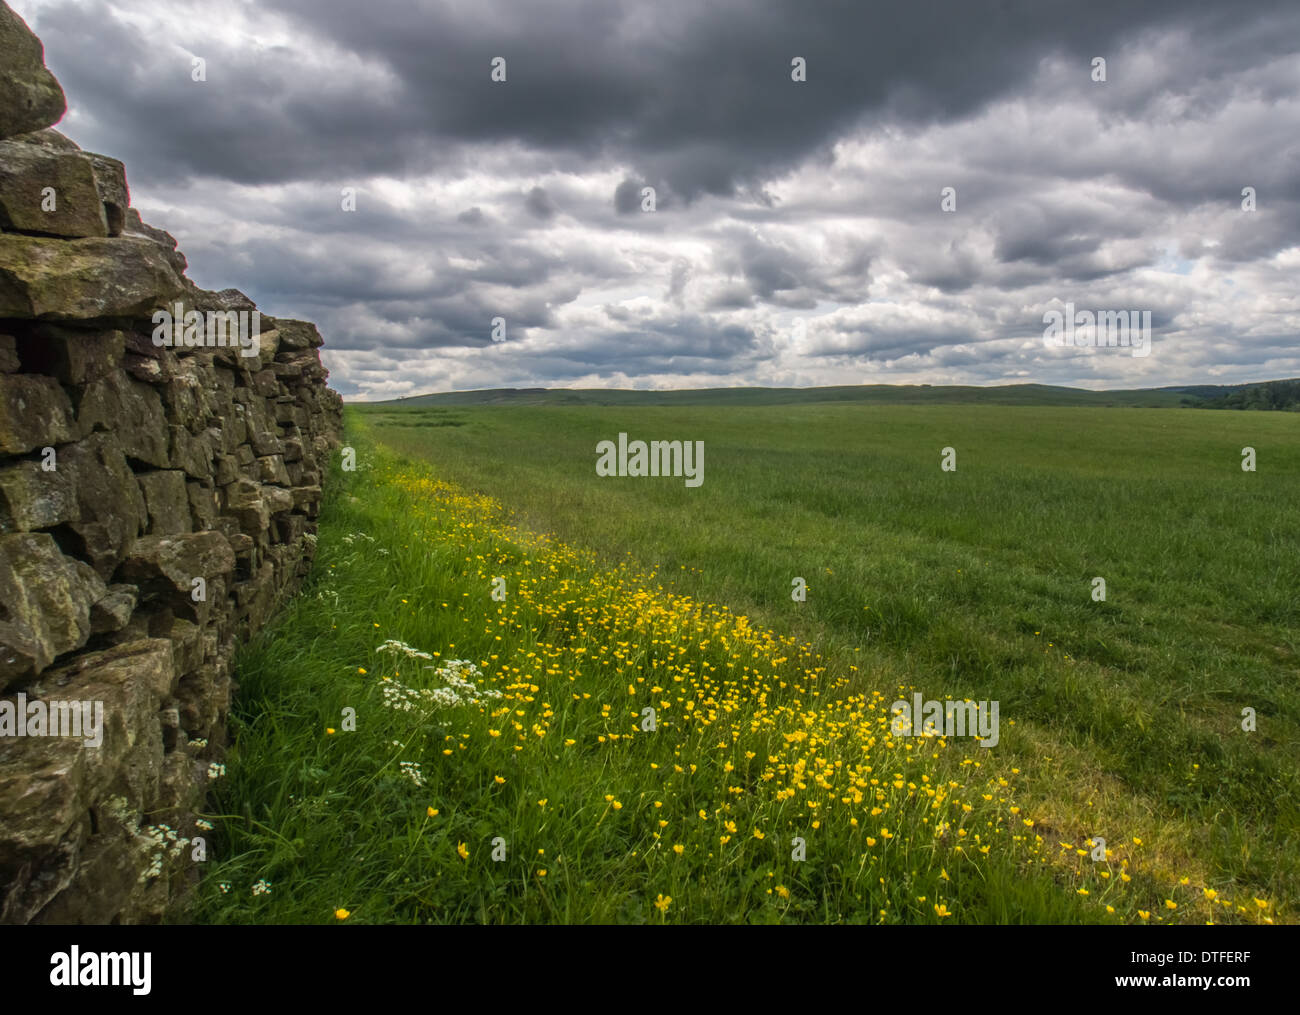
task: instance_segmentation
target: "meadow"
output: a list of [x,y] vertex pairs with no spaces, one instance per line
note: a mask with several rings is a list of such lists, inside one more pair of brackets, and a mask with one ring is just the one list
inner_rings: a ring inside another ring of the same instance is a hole
[[[196,916],[202,922],[1292,922],[1300,877],[1299,773],[1300,439],[1291,415],[1071,406],[816,403],[773,405],[596,405],[352,407],[349,440],[361,451],[358,470],[333,474],[307,593],[240,657],[235,735]],[[1001,737],[991,750],[968,738],[910,738],[890,730],[889,704],[916,691],[929,698],[1000,702]],[[680,478],[599,478],[595,446],[622,433],[643,439],[704,441],[705,483],[689,489]],[[956,471],[940,470],[942,448],[956,449]],[[1240,468],[1245,446],[1256,449],[1257,472]],[[806,581],[806,602],[791,598],[793,579]]]

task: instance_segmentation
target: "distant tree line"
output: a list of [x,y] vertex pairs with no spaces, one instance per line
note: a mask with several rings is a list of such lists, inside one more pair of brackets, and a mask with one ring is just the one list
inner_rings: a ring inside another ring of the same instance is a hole
[[1196,408],[1250,410],[1300,411],[1300,378],[1260,383],[1243,387],[1228,394],[1212,398],[1190,398],[1184,400],[1184,404]]

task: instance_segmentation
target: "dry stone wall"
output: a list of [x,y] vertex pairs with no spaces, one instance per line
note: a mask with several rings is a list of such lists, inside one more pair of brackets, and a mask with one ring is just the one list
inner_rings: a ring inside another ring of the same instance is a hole
[[[186,261],[170,235],[143,223],[130,203],[122,162],[85,151],[50,127],[65,113],[64,93],[44,65],[43,46],[16,14],[0,0],[0,923],[125,923],[157,921],[196,876],[195,817],[223,755],[232,682],[231,655],[294,591],[309,568],[327,455],[339,444],[341,400],[326,384],[317,329],[307,322],[260,317],[260,332],[239,344],[207,345],[208,327],[183,336],[183,321],[257,322],[251,301],[235,290],[207,293],[185,277]],[[159,308],[174,315],[176,335],[159,333]]]

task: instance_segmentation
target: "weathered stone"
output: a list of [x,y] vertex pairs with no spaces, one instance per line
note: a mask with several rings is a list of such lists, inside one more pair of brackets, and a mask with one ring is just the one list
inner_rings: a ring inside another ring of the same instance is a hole
[[[257,310],[255,303],[238,289],[230,288],[215,292],[194,287],[189,295],[194,308],[203,312],[212,311],[231,311],[240,312]],[[270,319],[266,318],[268,328],[272,327]]]
[[121,630],[127,625],[139,599],[139,591],[136,586],[125,584],[115,584],[109,586],[104,596],[93,604],[91,610],[92,632],[96,634],[109,633]]
[[0,454],[24,454],[32,450],[67,442],[77,436],[72,421],[72,406],[66,394],[55,379],[30,374],[0,374]]
[[241,478],[223,489],[224,511],[238,519],[242,531],[250,535],[256,536],[266,529],[270,518],[270,512],[262,494],[262,484],[250,479]]
[[[302,376],[303,371],[301,365],[296,363],[283,363],[277,362],[272,365],[272,369],[277,379],[281,382],[292,387],[298,383]],[[287,403],[282,406],[277,406],[276,413],[277,422],[289,422],[292,418],[292,405]]]
[[284,486],[290,486],[289,479],[286,471],[283,457],[279,455],[263,456],[257,460],[260,468],[260,480],[265,483],[272,483]]
[[282,455],[284,450],[283,446],[276,434],[268,429],[254,431],[250,430],[249,441],[255,454],[259,457],[267,455]]
[[190,508],[184,472],[179,470],[164,470],[136,474],[145,501],[148,521],[146,530],[149,535],[173,535],[191,532]]
[[[170,643],[148,639],[85,655],[42,676],[39,682],[23,691],[29,699],[103,702],[101,743],[89,749],[83,739],[67,737],[0,738],[0,812],[6,816],[0,828],[0,922],[27,923],[76,876],[84,844],[90,833],[89,809],[109,804],[109,794],[120,797],[120,811],[140,813],[155,795],[162,758],[161,730],[155,717],[161,700],[172,693],[175,680]],[[98,814],[100,825],[111,825],[117,808],[107,807]],[[47,877],[31,877],[38,870]]]
[[181,277],[155,241],[130,235],[116,237],[63,240],[6,233],[0,235],[0,317],[70,320],[112,317],[146,317],[182,289]]
[[[186,257],[177,249],[177,242],[171,234],[143,222],[137,210],[133,208],[127,208],[126,221],[122,234],[125,237],[132,237],[150,241],[156,248],[165,262],[170,265],[177,276],[182,276],[187,267]],[[184,284],[181,291],[173,295],[172,299],[183,298],[195,290],[193,284],[186,280],[182,280]]]
[[215,525],[220,512],[220,498],[216,490],[195,481],[189,481],[186,485],[194,531],[211,530]]
[[87,839],[77,852],[75,868],[70,872],[78,886],[75,900],[68,891],[55,896],[27,921],[33,924],[94,924],[128,923],[133,921],[122,919],[122,900],[139,887],[137,869],[147,861],[148,850],[133,842],[133,837],[125,830],[119,830],[117,835],[98,834]]
[[203,662],[203,650],[202,629],[196,624],[188,620],[179,618],[174,619],[168,634],[168,639],[173,647],[175,666],[177,673],[184,675],[196,670]]
[[56,469],[46,470],[41,461],[27,460],[0,468],[0,533],[51,528],[79,517],[77,500],[69,470],[58,471],[56,458],[54,462]]
[[218,486],[224,486],[234,482],[239,478],[238,461],[233,455],[221,455],[216,462],[216,469],[215,480]]
[[114,372],[94,381],[86,387],[77,413],[77,422],[84,434],[97,429],[116,431],[119,435],[123,450],[130,457],[159,468],[165,468],[170,464],[169,451],[170,435],[160,396],[151,386],[131,379],[121,372]]
[[323,341],[314,323],[280,318],[276,318],[273,323],[275,328],[280,334],[279,344],[282,350],[303,350],[323,346]]
[[89,153],[94,169],[96,186],[103,209],[109,236],[120,236],[125,228],[126,216],[129,205],[129,194],[125,177],[125,167],[119,160],[99,154]]
[[27,372],[54,375],[63,385],[83,385],[122,367],[126,337],[123,331],[78,329],[56,324],[44,323],[18,341],[19,355]]
[[59,468],[69,476],[78,501],[78,517],[68,527],[81,543],[75,551],[91,564],[102,579],[108,579],[142,530],[146,517],[145,503],[116,435],[103,433],[93,435],[59,451]]
[[293,510],[293,496],[289,490],[277,486],[265,485],[262,488],[262,497],[269,511],[273,515],[285,511]]
[[64,556],[51,536],[45,533],[14,533],[0,536],[0,624],[0,691],[16,680],[40,672],[59,655],[83,646],[91,634],[90,606],[105,594],[105,584],[88,565]]
[[220,679],[217,667],[210,665],[201,665],[183,676],[178,685],[176,698],[181,726],[191,733],[207,733],[216,723],[223,704],[218,698]]
[[268,369],[256,372],[252,378],[253,390],[262,397],[276,397],[279,393],[279,384],[273,370]]
[[275,515],[275,521],[279,542],[287,544],[295,544],[305,532],[308,521],[302,514],[292,513]]
[[78,144],[65,135],[52,128],[45,128],[15,135],[8,139],[17,142],[34,145],[43,148],[58,151],[78,152],[83,151]]
[[0,3],[0,51],[4,56],[0,69],[0,139],[45,128],[57,123],[66,112],[66,99],[56,79],[44,66],[44,46],[22,20],[6,3]]
[[146,383],[155,384],[165,380],[163,366],[159,360],[152,358],[146,358],[134,353],[126,353],[124,360],[124,367],[133,378]]
[[93,161],[82,152],[62,150],[9,140],[0,142],[0,229],[70,238],[108,236],[108,227],[96,183]]
[[17,355],[16,341],[14,336],[6,334],[0,334],[0,373],[9,373],[16,372],[21,365]]
[[318,486],[301,486],[293,488],[292,493],[294,509],[301,512],[308,512],[318,504],[322,496],[322,489]]
[[177,424],[171,424],[171,463],[174,468],[181,469],[190,477],[196,479],[209,479],[213,473],[213,452],[207,433],[193,434],[184,426]]
[[208,580],[234,569],[234,555],[226,538],[218,532],[208,531],[199,533],[176,535],[153,535],[141,537],[134,546],[130,555],[122,565],[120,573],[123,578],[140,586],[143,592],[162,593],[181,592],[188,596],[192,590],[192,581],[196,576]]

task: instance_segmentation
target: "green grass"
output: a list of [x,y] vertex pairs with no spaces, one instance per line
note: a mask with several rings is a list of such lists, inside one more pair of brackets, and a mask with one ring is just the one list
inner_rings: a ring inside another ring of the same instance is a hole
[[[1288,416],[1208,419],[1200,413],[1112,409],[813,405],[755,409],[459,409],[454,414],[464,425],[427,442],[399,428],[379,426],[392,410],[373,409],[379,437],[405,453],[427,455],[447,477],[505,499],[530,524],[606,552],[655,564],[685,592],[731,605],[840,653],[861,647],[870,670],[924,687],[1001,700],[1004,715],[1029,725],[1036,735],[1026,748],[1066,768],[1041,790],[1068,827],[1091,834],[1119,833],[1146,815],[1158,815],[1169,836],[1166,851],[1195,858],[1207,885],[1247,884],[1278,899],[1300,897],[1297,783],[1300,736],[1300,594],[1300,433]],[[694,491],[675,480],[602,479],[594,474],[595,443],[623,430],[633,437],[704,440],[707,481]],[[813,589],[807,603],[792,604],[787,590],[797,574]],[[957,448],[958,472],[940,471],[940,449]],[[1259,472],[1240,470],[1242,447],[1256,447]],[[1258,710],[1259,731],[1241,731],[1241,708]],[[1091,601],[1091,579],[1106,578],[1107,602]]]
[[[319,922],[343,906],[352,921],[605,921],[1086,922],[1100,920],[1290,919],[1300,877],[1296,802],[1300,441],[1288,417],[1112,409],[824,404],[771,407],[380,408],[350,412],[354,441],[365,431],[398,454],[366,452],[364,469],[331,477],[314,579],[305,596],[240,657],[236,739],[195,919],[217,922]],[[893,701],[902,686],[938,698],[998,699],[1002,741],[990,751],[956,740],[933,752],[885,739],[869,747],[891,805],[879,819],[839,802],[842,770],[862,757],[861,735],[833,725],[804,763],[835,770],[822,829],[810,830],[804,798],[773,800],[803,746],[774,738],[814,713],[818,730],[852,700]],[[473,708],[418,718],[383,708],[376,674],[393,675],[375,649],[386,638],[475,661],[496,687],[533,668],[519,733],[489,736],[504,720]],[[823,683],[774,682],[785,672],[765,648],[766,703],[708,682],[734,660],[697,626],[714,602],[788,638],[796,674],[824,665]],[[595,444],[625,430],[632,438],[704,440],[705,485],[689,490],[680,479],[602,479],[594,473]],[[639,734],[626,685],[656,675],[668,645],[689,677],[684,698],[733,704],[716,722],[737,732],[726,752],[674,705],[657,734]],[[498,507],[411,484],[421,469],[502,502]],[[925,792],[950,780],[953,824],[941,833]],[[640,587],[668,605],[639,627],[629,603]],[[1097,834],[1116,854],[1102,866],[1076,855]],[[324,735],[348,706],[358,709],[358,731]],[[397,769],[400,760],[419,760],[427,784],[418,788]],[[489,598],[490,578],[506,574],[511,594],[503,604]],[[583,552],[536,544],[526,531],[549,532]],[[685,851],[666,855],[656,813]],[[789,859],[792,834],[811,844],[806,862]],[[1259,452],[1258,473],[1240,471],[1244,445]],[[957,472],[939,470],[942,447],[957,448]],[[808,580],[808,602],[790,600],[793,577]],[[1258,731],[1240,730],[1244,706],[1258,710]],[[1091,600],[1092,577],[1107,579],[1107,601]],[[496,835],[508,844],[504,863],[488,858]],[[885,820],[894,838],[865,846]],[[652,906],[659,892],[674,898],[665,915]],[[251,896],[257,878],[272,882],[271,894]],[[686,757],[698,772],[667,774]],[[1207,904],[1205,888],[1235,905]],[[727,819],[740,831],[723,847]]]

